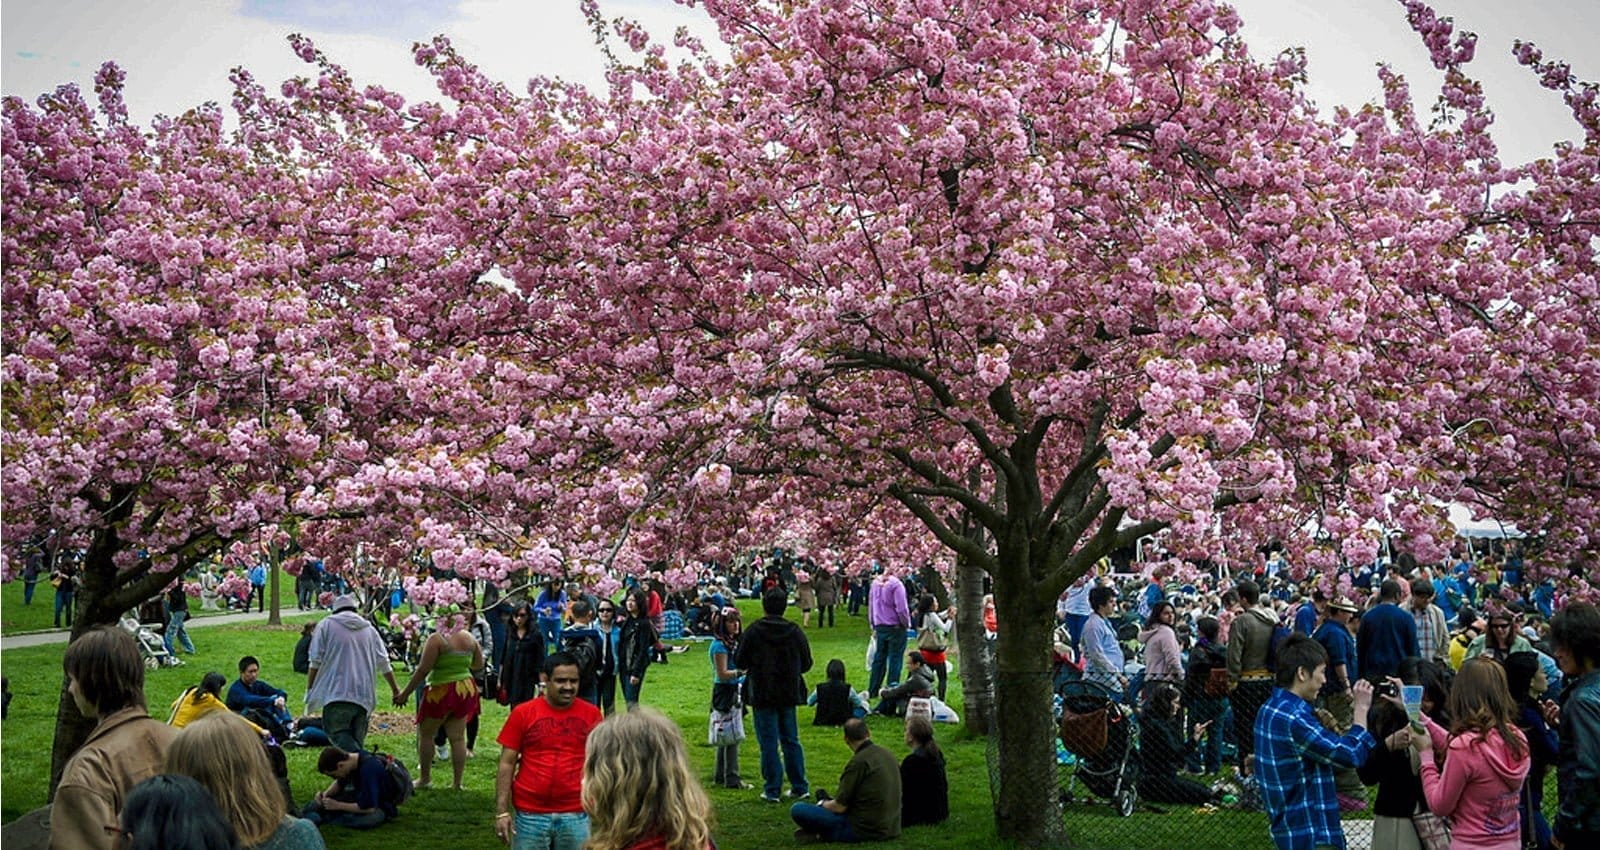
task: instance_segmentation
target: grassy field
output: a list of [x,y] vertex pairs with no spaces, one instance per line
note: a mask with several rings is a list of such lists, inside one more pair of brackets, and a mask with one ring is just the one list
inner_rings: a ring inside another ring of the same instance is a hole
[[[714,750],[705,743],[710,669],[704,643],[692,643],[690,652],[671,655],[668,665],[653,665],[643,686],[642,701],[665,712],[684,729],[692,758],[717,810],[716,843],[725,850],[794,845],[786,806],[762,803],[755,792],[710,787]],[[329,847],[376,850],[403,839],[410,850],[498,846],[492,831],[495,736],[508,710],[488,702],[475,758],[469,761],[464,792],[426,788],[404,807],[400,822],[365,834],[328,827]],[[61,683],[61,645],[5,651],[1,660],[16,696],[0,740],[0,821],[9,822],[44,802],[55,711]],[[1204,812],[1175,806],[1164,812],[1142,809],[1129,818],[1118,817],[1104,804],[1070,806],[1065,815],[1074,846],[1093,848],[1184,848],[1190,850],[1270,848],[1263,814],[1233,811]],[[301,706],[305,677],[290,672],[292,650],[305,615],[296,615],[277,628],[262,625],[201,628],[192,633],[199,652],[182,667],[152,671],[146,684],[152,713],[164,718],[173,698],[211,669],[233,678],[239,656],[250,653],[262,659],[262,678],[290,692],[292,709]],[[939,725],[937,732],[947,757],[951,792],[951,820],[942,826],[909,828],[893,846],[963,850],[1005,846],[993,834],[985,740],[963,740],[958,727]],[[868,629],[862,618],[843,618],[837,628],[810,630],[816,666],[808,680],[815,684],[830,657],[844,659],[853,684],[864,687],[863,655]],[[848,754],[838,729],[810,726],[810,709],[800,709],[801,735],[812,785],[833,789]],[[416,766],[415,735],[394,731],[396,719],[409,730],[404,713],[379,714],[368,745],[403,756]],[[292,749],[287,752],[295,796],[300,802],[327,783],[315,770],[316,749]],[[870,722],[876,740],[903,755],[902,722],[874,717]],[[759,785],[759,760],[753,733],[740,752],[745,781]],[[961,711],[959,686],[952,677],[950,702]],[[759,615],[752,604],[745,603],[747,622]]]
[[[55,629],[54,617],[55,589],[43,578],[37,583],[31,605],[24,605],[25,583],[19,579],[0,585],[0,633],[7,636]],[[290,612],[295,611],[294,577],[284,573],[280,573],[280,610]],[[228,613],[220,610],[203,610],[198,600],[191,600],[191,617],[202,617]]]

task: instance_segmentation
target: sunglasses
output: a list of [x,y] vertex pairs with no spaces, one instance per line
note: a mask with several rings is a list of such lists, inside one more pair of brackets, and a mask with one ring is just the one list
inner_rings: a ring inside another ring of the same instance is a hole
[[598,608],[599,613],[611,613],[615,611],[614,607],[607,606]]

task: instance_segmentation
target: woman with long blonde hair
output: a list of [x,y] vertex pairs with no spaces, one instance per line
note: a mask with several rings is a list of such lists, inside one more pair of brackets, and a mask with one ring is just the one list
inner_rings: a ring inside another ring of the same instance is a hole
[[167,751],[166,771],[194,778],[212,794],[224,816],[237,833],[242,847],[251,850],[326,850],[323,840],[315,824],[285,814],[285,795],[272,771],[259,734],[247,721],[237,715],[219,712],[202,717],[186,726],[176,737]]
[[584,769],[581,801],[590,818],[589,837],[584,850],[704,850],[715,847],[711,840],[711,803],[690,768],[684,741],[677,726],[654,709],[641,708],[609,717],[589,734]]
[[[1446,703],[1452,724],[1448,732],[1424,714],[1428,735],[1412,735],[1413,746],[1419,750],[1421,782],[1430,812],[1452,820],[1451,847],[1479,850],[1518,850],[1520,844],[1519,793],[1531,763],[1527,740],[1515,724],[1517,709],[1500,662],[1482,657],[1466,660],[1454,680]],[[1437,768],[1431,752],[1435,748],[1445,749],[1444,766]]]

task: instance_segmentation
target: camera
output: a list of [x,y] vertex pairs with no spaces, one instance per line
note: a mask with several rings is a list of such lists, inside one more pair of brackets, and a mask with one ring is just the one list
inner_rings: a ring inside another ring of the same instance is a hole
[[1376,684],[1374,687],[1374,695],[1381,697],[1399,697],[1399,688],[1392,682],[1385,681]]

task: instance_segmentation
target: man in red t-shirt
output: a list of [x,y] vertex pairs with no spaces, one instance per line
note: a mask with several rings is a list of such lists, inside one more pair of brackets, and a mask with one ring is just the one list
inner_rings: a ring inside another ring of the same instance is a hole
[[604,719],[600,710],[592,704],[577,698],[580,674],[578,662],[566,652],[551,654],[544,662],[544,695],[515,706],[497,738],[502,747],[497,773],[495,830],[500,839],[517,850],[578,850],[588,837],[588,821],[581,804],[581,783],[587,736]]

